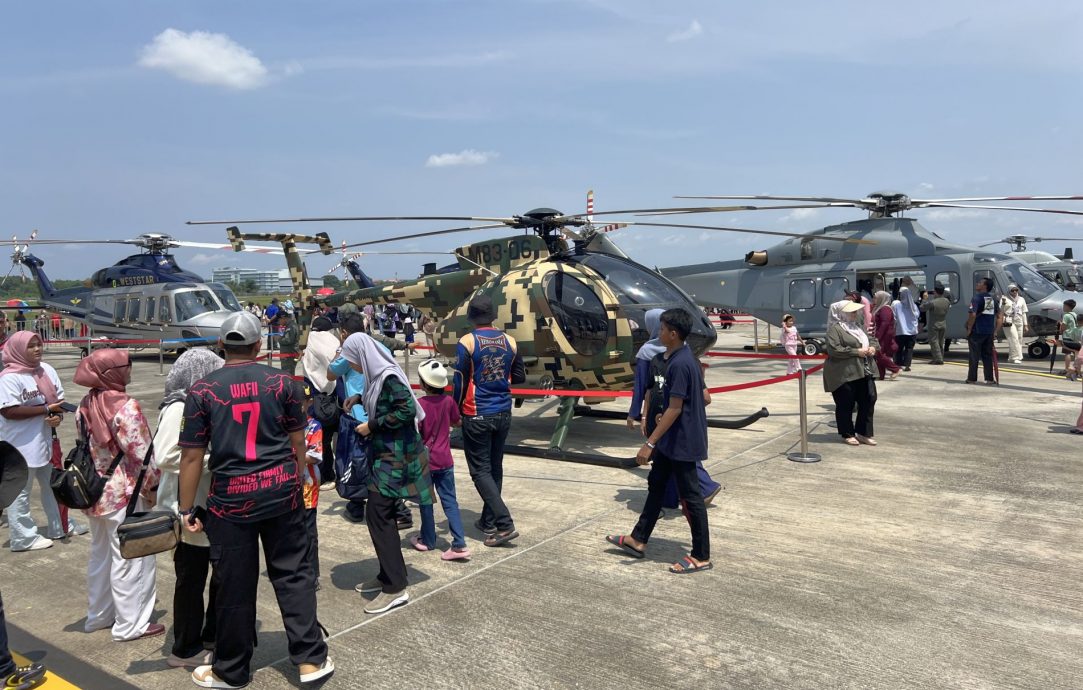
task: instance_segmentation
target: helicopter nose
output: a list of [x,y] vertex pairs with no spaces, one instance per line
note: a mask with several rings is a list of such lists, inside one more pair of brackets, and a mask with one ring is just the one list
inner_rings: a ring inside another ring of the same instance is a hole
[[717,343],[717,332],[705,314],[701,311],[697,309],[697,316],[693,320],[692,330],[686,342],[697,357],[701,356]]

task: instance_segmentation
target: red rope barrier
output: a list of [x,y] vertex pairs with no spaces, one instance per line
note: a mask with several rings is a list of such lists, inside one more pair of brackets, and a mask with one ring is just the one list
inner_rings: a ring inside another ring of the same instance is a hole
[[824,360],[828,357],[825,355],[805,355],[799,354],[795,355],[785,354],[754,353],[742,352],[710,351],[704,354],[708,357],[727,357],[757,359],[793,359],[816,360]]

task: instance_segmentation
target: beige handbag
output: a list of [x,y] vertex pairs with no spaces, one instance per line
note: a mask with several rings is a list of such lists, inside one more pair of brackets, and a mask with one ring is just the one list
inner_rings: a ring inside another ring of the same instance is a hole
[[126,559],[134,559],[171,550],[179,543],[181,526],[178,516],[171,511],[135,511],[141,489],[149,462],[153,454],[152,443],[144,459],[140,473],[127,506],[126,517],[116,531],[122,557]]

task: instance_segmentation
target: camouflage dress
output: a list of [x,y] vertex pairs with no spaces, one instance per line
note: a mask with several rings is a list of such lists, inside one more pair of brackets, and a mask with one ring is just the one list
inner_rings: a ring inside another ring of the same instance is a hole
[[415,426],[416,403],[412,393],[398,378],[387,378],[377,400],[375,413],[369,420],[372,445],[372,469],[370,476],[369,489],[389,498],[412,498],[422,505],[433,505],[433,495],[428,453]]

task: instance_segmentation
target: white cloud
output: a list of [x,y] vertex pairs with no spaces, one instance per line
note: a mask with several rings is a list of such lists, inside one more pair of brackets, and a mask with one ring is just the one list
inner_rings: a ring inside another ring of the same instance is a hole
[[805,221],[814,218],[820,214],[821,209],[815,208],[800,208],[798,209],[794,209],[784,215],[780,218],[780,222],[796,222]]
[[693,19],[690,25],[685,29],[671,33],[666,37],[666,41],[671,43],[687,41],[699,36],[703,33],[703,27],[697,19]]
[[425,163],[425,167],[433,168],[459,166],[476,166],[485,164],[499,156],[498,152],[484,151],[479,151],[472,149],[466,149],[458,153],[447,153],[430,155]]
[[199,253],[186,260],[186,263],[201,265],[207,265],[211,263],[221,263],[223,258],[221,254],[213,254]]
[[[226,35],[199,31],[188,33],[170,28],[157,35],[152,42],[143,48],[138,65],[152,69],[161,69],[180,79],[201,84],[207,84],[242,90],[258,88],[268,83],[270,78],[268,70],[252,52],[235,42]],[[295,65],[287,68],[287,73],[295,73],[300,68]]]

